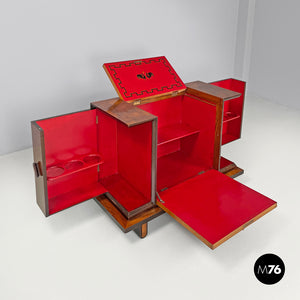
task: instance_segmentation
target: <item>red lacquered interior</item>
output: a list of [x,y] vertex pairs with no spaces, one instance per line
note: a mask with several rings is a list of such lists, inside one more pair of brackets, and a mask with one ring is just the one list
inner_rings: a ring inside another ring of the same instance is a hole
[[[99,154],[97,142],[97,133],[96,114],[95,110],[85,111],[37,121],[37,124],[44,130],[45,152],[46,160],[49,215],[73,205],[106,192],[106,189],[99,183],[98,174],[98,167],[102,162],[102,158]],[[99,158],[93,161],[86,159],[93,155]]]
[[168,61],[164,56],[158,57],[144,59],[109,63],[104,64],[104,67],[109,76],[121,99],[127,101],[141,98],[145,98],[170,92],[185,89],[185,85],[179,77]]
[[233,162],[223,157],[221,157],[220,160],[220,170],[224,168],[229,166],[230,165],[234,164]]
[[162,204],[165,208],[195,231],[213,245],[229,234],[261,213],[275,204],[276,202],[253,190],[223,174],[215,170],[210,170],[204,173],[186,181],[160,193],[159,194],[164,203]]
[[213,165],[214,137],[216,110],[215,106],[202,102],[187,95],[183,95],[141,105],[138,107],[153,114],[158,117],[158,134],[157,189],[160,190],[174,185],[194,176],[200,172],[206,170],[211,169]]
[[101,182],[118,203],[129,212],[151,201],[151,175],[152,153],[152,121],[132,127],[128,127],[115,119],[99,110],[97,110],[99,122],[99,130],[98,135],[99,151],[104,162],[102,166],[102,171],[100,174]]
[[219,81],[213,82],[211,84],[237,92],[241,93],[241,96],[237,98],[225,101],[224,106],[223,122],[222,139],[222,144],[225,144],[240,138],[241,134],[241,126],[242,122],[243,106],[245,90],[245,82],[240,80],[232,79],[227,79]]

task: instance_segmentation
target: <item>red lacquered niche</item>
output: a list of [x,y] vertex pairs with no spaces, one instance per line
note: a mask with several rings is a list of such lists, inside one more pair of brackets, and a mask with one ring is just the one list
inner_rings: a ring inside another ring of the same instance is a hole
[[211,248],[215,248],[232,236],[277,206],[276,202],[236,181],[232,178],[244,173],[242,169],[226,158],[221,157],[221,145],[240,139],[245,89],[245,82],[234,79],[227,79],[210,83],[197,81],[184,84],[164,56],[151,58],[104,64],[104,68],[120,97],[91,103],[90,110],[73,113],[32,122],[32,130],[37,203],[43,212],[47,216],[84,201],[93,198],[112,218],[124,232],[133,230],[141,237],[147,236],[147,225],[150,220],[166,212]]

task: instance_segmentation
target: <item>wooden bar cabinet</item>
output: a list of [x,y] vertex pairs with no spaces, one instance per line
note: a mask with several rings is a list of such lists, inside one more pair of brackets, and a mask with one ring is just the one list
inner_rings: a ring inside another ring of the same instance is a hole
[[48,216],[71,206],[92,198],[105,210],[124,232],[133,230],[141,237],[147,236],[147,225],[150,220],[166,212],[212,249],[218,246],[232,236],[276,207],[276,202],[236,181],[232,178],[243,173],[243,170],[227,159],[221,156],[221,146],[240,138],[245,90],[245,82],[231,78],[209,83],[197,81],[184,84],[166,58],[162,56],[158,57],[104,64],[104,68],[119,96],[117,98],[93,102],[88,110],[36,121],[32,121],[33,152],[37,202],[44,214]]

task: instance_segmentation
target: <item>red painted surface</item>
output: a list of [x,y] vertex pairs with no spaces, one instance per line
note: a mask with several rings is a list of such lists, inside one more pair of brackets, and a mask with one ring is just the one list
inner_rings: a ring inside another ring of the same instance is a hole
[[[85,170],[95,166],[101,165],[103,162],[98,154],[97,153],[97,157],[99,157],[99,160],[91,160],[90,157],[95,155],[96,157],[96,154],[88,154],[90,155],[81,156],[76,159],[57,164],[54,166],[47,168],[48,181],[54,181],[61,177],[68,176],[77,172]],[[60,170],[58,175],[56,170]]]
[[199,132],[196,136],[192,136],[182,139],[181,150],[197,164],[202,166],[204,170],[213,168],[214,146],[215,135],[216,113],[216,106],[195,99],[186,95],[183,97],[182,116],[182,122],[193,128],[197,128]]
[[195,175],[204,170],[211,169],[213,165],[214,145],[214,138],[216,114],[216,107],[212,105],[205,103],[186,95],[166,99],[138,106],[158,117],[158,144],[157,181],[157,189],[160,190],[164,188],[172,186]]
[[47,174],[48,179],[47,183],[48,191],[49,210],[50,214],[106,192],[106,189],[99,183],[98,176],[98,165],[102,163],[100,156],[97,162],[88,159],[93,155],[98,155],[97,135],[96,114],[95,110],[85,111],[37,121],[38,125],[43,129],[44,133]]
[[112,81],[120,97],[125,101],[149,97],[185,89],[185,85],[165,57],[161,55],[161,57],[148,58],[144,59],[109,63],[104,64],[105,69],[109,74]]
[[245,92],[245,88],[246,82],[234,79],[226,79],[220,81],[212,82],[211,84],[237,92],[241,93],[241,96],[237,98],[225,101],[224,104],[223,125],[222,136],[222,144],[225,144],[240,138],[241,134],[241,126],[242,122],[243,106]]
[[158,132],[158,145],[164,144],[190,135],[195,134],[199,132],[199,129],[195,129],[184,123],[179,123],[174,125],[163,127],[161,127]]
[[102,183],[113,197],[129,212],[151,201],[148,199],[133,186],[125,179],[119,174],[115,174],[110,176],[103,179]]
[[276,203],[276,202],[221,173],[215,170],[211,170],[204,173],[179,184],[169,189],[159,193],[165,207],[209,242],[213,245],[236,229],[249,221],[262,212]]
[[152,150],[152,122],[149,122],[135,126],[129,127],[118,121],[112,117],[98,110],[97,111],[99,124],[98,128],[99,152],[104,161],[101,166],[100,175],[101,182],[113,197],[129,212],[151,201],[151,178]]
[[233,164],[233,162],[223,157],[221,157],[220,162],[220,169],[224,168],[232,164]]
[[180,139],[176,139],[176,140],[158,145],[157,150],[157,158],[159,158],[166,155],[173,153],[177,151],[180,151],[181,144],[181,140]]
[[77,188],[76,183],[75,181],[73,187],[69,192],[62,194],[58,195],[50,199],[49,200],[49,214],[52,214],[84,201],[91,198],[95,197],[104,193],[108,191],[98,182],[96,182],[86,185]]
[[139,192],[149,201],[151,201],[151,174],[152,152],[152,122],[149,122],[132,127],[128,127],[122,123],[118,122],[117,127],[117,149],[118,169],[118,173],[133,187]]
[[159,191],[165,188],[168,188],[180,183],[185,180],[192,177],[197,175],[200,172],[205,170],[205,166],[201,165],[200,163],[196,163],[185,153],[181,151],[176,151],[176,152],[166,155],[159,157],[157,163],[157,190]]
[[182,101],[183,97],[181,96],[175,96],[177,97],[169,98],[141,105],[138,107],[158,117],[158,129],[178,124],[182,122]]
[[97,133],[99,154],[100,154],[104,162],[101,167],[100,178],[104,178],[112,175],[118,173],[118,167],[117,162],[118,164],[117,153],[117,121],[113,118],[107,114],[97,109],[96,108],[96,112],[98,117],[98,128]]

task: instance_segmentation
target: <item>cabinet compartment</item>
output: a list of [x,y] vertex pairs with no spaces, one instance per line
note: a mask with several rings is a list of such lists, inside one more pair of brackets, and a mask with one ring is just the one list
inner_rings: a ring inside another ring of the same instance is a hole
[[231,79],[220,80],[222,81],[211,82],[210,84],[231,90],[242,94],[238,98],[231,99],[224,101],[223,118],[222,141],[222,145],[223,145],[238,139],[241,137],[241,131],[243,110],[245,89],[246,82],[242,81],[230,78]]
[[38,126],[43,135],[43,143],[41,149],[44,154],[45,160],[43,168],[44,170],[44,179],[46,190],[45,190],[48,208],[45,214],[49,215],[93,197],[102,194],[106,191],[99,181],[98,175],[100,170],[100,166],[103,162],[98,150],[97,139],[96,111],[92,110],[88,110],[71,114],[55,117],[34,122],[32,126]]
[[127,217],[131,217],[138,213],[141,209],[152,206],[151,182],[152,166],[152,122],[148,122],[134,126],[129,127],[116,119],[96,108],[99,121],[98,141],[99,145],[99,150],[104,161],[100,175],[100,181],[109,192],[107,195],[122,212]]
[[[129,127],[97,109],[90,110],[36,121],[32,123],[34,140],[34,148],[39,155],[35,154],[36,183],[41,186],[39,189],[38,202],[46,216],[76,204],[99,195],[106,193],[127,217],[131,217],[142,209],[152,206],[152,122],[147,122],[135,126]],[[39,176],[39,172],[45,176]],[[43,177],[42,183],[39,177]]]
[[214,150],[214,139],[216,112],[216,107],[191,96],[185,94],[179,96],[145,104],[139,105],[140,108],[158,117],[158,125],[157,134],[158,138],[157,155],[157,191],[167,188],[196,175],[200,172],[213,168]]

